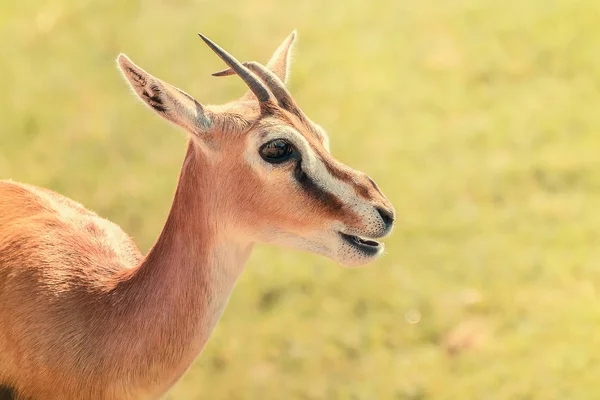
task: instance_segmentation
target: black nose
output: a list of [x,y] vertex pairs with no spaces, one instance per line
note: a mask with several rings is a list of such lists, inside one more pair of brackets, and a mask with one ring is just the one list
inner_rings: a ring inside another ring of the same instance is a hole
[[378,207],[377,210],[381,218],[384,223],[386,230],[388,230],[392,227],[394,220],[394,215],[392,211],[389,211]]

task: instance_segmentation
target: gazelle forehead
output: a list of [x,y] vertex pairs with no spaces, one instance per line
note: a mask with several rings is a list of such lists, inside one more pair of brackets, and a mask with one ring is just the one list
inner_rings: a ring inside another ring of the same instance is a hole
[[319,125],[309,120],[308,119],[309,128],[303,126],[302,124],[301,127],[298,127],[298,131],[314,146],[318,147],[323,146],[329,153],[329,139],[324,129]]

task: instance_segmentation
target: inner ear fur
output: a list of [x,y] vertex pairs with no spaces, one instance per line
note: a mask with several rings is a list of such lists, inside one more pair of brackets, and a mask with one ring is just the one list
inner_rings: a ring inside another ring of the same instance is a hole
[[203,106],[191,96],[183,91],[157,78],[145,71],[134,63],[125,54],[120,54],[117,59],[119,68],[136,94],[142,101],[145,104],[163,118],[193,134],[200,135],[210,129],[212,125],[211,113]]

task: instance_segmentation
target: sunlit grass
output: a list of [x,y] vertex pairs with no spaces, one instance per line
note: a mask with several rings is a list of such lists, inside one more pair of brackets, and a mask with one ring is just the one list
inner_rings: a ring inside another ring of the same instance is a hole
[[300,32],[290,88],[306,113],[329,130],[334,156],[371,175],[394,203],[399,214],[398,228],[387,242],[388,255],[369,268],[347,271],[320,257],[261,246],[255,252],[206,351],[172,393],[171,399],[377,399],[591,399],[599,397],[600,353],[600,300],[597,293],[600,259],[600,25],[600,2],[570,0],[493,1],[489,0],[415,1],[192,1],[25,0],[0,2],[0,81],[0,176],[49,187],[75,199],[121,225],[146,251],[160,231],[170,203],[184,149],[185,136],[146,110],[131,94],[115,67],[116,54],[123,52],[148,71],[180,87],[207,103],[223,102],[245,91],[239,80],[209,77],[224,66],[195,35],[201,31],[243,60],[264,61],[293,28]]

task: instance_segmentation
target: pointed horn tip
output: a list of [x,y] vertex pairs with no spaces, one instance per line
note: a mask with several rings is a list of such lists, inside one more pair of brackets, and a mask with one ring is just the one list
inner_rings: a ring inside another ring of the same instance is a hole
[[207,37],[201,33],[198,33],[198,36],[212,49],[218,48],[218,46]]
[[227,76],[234,75],[235,73],[234,71],[230,69],[225,69],[227,70],[223,70],[215,72],[211,74],[212,76],[217,77]]
[[204,35],[200,33],[198,33],[199,36],[208,46],[212,50],[221,58],[223,59],[224,55],[225,56],[232,58],[232,56],[227,53],[227,52],[214,42]]
[[230,68],[232,70],[243,80],[261,103],[269,100],[270,94],[268,90],[254,74],[250,71],[230,54],[199,32],[198,34],[203,40]]

